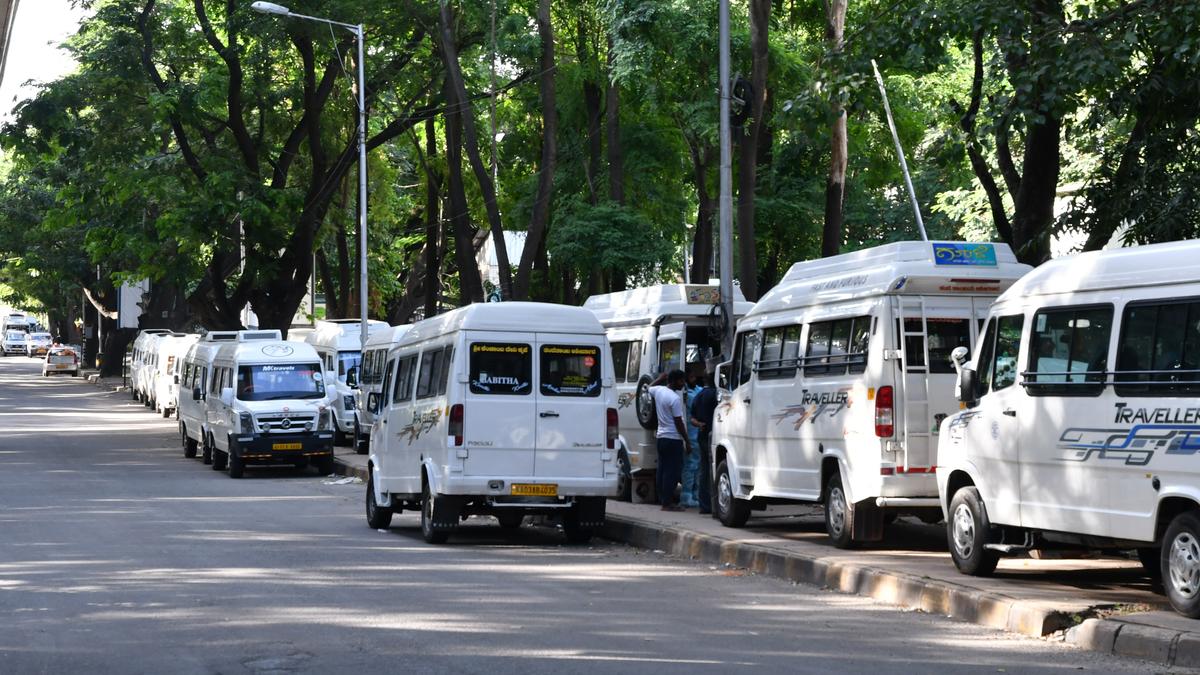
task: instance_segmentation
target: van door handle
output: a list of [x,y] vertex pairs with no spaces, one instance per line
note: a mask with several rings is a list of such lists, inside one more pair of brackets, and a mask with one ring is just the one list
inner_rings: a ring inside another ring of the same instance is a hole
[[552,418],[550,417],[556,418],[560,417],[560,414],[554,411],[543,411],[539,413],[539,417],[546,418]]
[[751,402],[751,398],[747,397],[742,399],[745,404],[749,405]]
[[1016,417],[1016,411],[1013,409],[1006,409],[1002,411],[1004,415],[1012,417]]

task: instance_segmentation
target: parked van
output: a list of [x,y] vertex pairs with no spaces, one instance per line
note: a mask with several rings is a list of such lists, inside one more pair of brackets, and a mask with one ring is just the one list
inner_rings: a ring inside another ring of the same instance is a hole
[[177,406],[182,362],[187,351],[199,338],[197,334],[177,333],[161,335],[156,345],[157,353],[154,366],[149,375],[150,387],[154,392],[152,398],[156,410],[166,419],[176,411]]
[[[657,466],[654,408],[647,389],[658,375],[677,368],[698,374],[711,370],[722,357],[721,350],[725,321],[722,312],[719,286],[670,284],[651,286],[590,297],[583,306],[594,313],[606,330],[611,346],[615,377],[619,425],[618,456],[621,472],[619,498],[626,501],[636,496],[638,501],[655,502],[653,477]],[[736,321],[754,306],[734,287],[734,315],[730,320]]]
[[154,357],[153,342],[157,340],[158,336],[171,333],[169,329],[143,329],[134,340],[130,363],[130,389],[132,397],[148,406],[150,397],[145,384],[147,366],[151,365]]
[[380,416],[372,432],[366,500],[368,524],[374,528],[388,527],[393,513],[406,509],[420,511],[423,536],[430,543],[443,543],[460,520],[470,515],[494,515],[506,529],[519,527],[527,514],[558,517],[569,542],[585,542],[604,521],[606,498],[616,494],[618,475],[616,456],[617,421],[612,370],[604,330],[593,314],[582,308],[524,302],[470,305],[414,324],[389,350],[384,368]]
[[257,339],[256,331],[239,332],[239,341],[222,345],[212,363],[208,392],[193,391],[193,399],[204,393],[206,404],[207,442],[212,454],[212,469],[228,471],[231,478],[241,478],[247,464],[294,464],[299,468],[313,462],[320,473],[330,473],[333,468],[333,417],[327,399],[324,369],[320,357],[311,345],[275,339]]
[[992,573],[1001,554],[1042,548],[1071,547],[1136,549],[1149,574],[1160,575],[1172,606],[1184,615],[1200,619],[1200,471],[1195,460],[1200,447],[1200,361],[1200,240],[1082,254],[1045,263],[1004,293],[990,309],[983,338],[969,365],[962,365],[957,386],[966,409],[942,423],[937,475],[951,554],[958,569],[973,576]]
[[3,331],[3,344],[0,352],[3,356],[18,355],[25,355],[26,351],[26,341],[27,333],[25,330],[9,326]]
[[881,539],[889,514],[911,513],[936,523],[941,517],[934,474],[937,424],[959,408],[952,391],[955,374],[948,358],[954,347],[974,345],[978,326],[992,300],[1031,268],[1017,262],[1008,245],[986,243],[900,242],[793,265],[783,279],[739,322],[732,360],[719,368],[720,402],[714,418],[712,463],[716,488],[713,513],[727,526],[742,527],[753,509],[779,502],[823,502],[827,532],[837,546]]
[[397,343],[410,328],[411,323],[370,332],[359,369],[348,372],[347,377],[355,392],[355,447],[358,454],[367,454],[370,436],[376,420],[387,358],[387,354],[393,344]]
[[[318,321],[314,330],[305,337],[305,342],[313,346],[322,358],[326,373],[325,382],[330,394],[335,424],[335,445],[346,445],[355,437],[356,413],[354,388],[347,384],[347,372],[359,367],[362,359],[361,322],[357,319],[343,319],[339,320]],[[388,327],[387,322],[368,320],[368,341],[372,331]]]
[[[211,448],[208,444],[206,404],[207,393],[211,384],[212,364],[222,344],[238,341],[242,335],[237,331],[210,331],[189,346],[184,356],[180,387],[181,395],[177,397],[179,428],[185,458],[196,457],[198,448],[203,448],[202,457],[204,464],[211,464]],[[248,335],[259,334],[264,339],[277,340],[281,338],[280,331],[242,331]]]

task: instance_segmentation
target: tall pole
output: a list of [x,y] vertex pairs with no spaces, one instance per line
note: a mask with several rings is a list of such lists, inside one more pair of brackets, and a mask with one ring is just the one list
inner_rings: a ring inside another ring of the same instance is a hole
[[929,241],[925,228],[912,181],[890,107],[883,80],[874,58],[871,62],[881,94],[888,123],[894,142],[912,207],[914,212],[919,233],[923,241]]
[[357,55],[358,109],[359,115],[358,133],[359,155],[359,265],[360,277],[359,282],[361,341],[360,350],[366,346],[368,337],[368,286],[367,237],[367,162],[365,93],[364,28],[360,22],[355,29],[358,50]]
[[719,130],[720,160],[719,175],[719,241],[720,293],[726,324],[723,345],[724,354],[728,357],[733,353],[734,332],[732,267],[733,263],[731,150],[730,113],[730,35],[729,0],[719,0],[719,79],[720,83]]

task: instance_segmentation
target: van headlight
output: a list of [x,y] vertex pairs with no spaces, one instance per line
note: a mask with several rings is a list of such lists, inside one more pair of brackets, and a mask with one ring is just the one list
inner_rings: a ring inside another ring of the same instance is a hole
[[318,422],[317,431],[327,431],[332,429],[332,416],[330,410],[323,406],[319,411],[318,418]]
[[248,412],[240,412],[240,432],[243,434],[254,434],[254,424],[252,415]]

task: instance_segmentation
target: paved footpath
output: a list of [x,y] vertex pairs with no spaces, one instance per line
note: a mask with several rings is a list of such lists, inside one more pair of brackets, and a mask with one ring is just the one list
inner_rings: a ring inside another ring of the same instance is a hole
[[[1136,657],[1164,665],[1200,668],[1200,621],[1180,617],[1169,608],[1160,586],[1148,580],[1137,561],[1115,558],[1039,560],[1026,557],[1002,559],[995,578],[977,578],[959,574],[946,551],[945,525],[928,525],[902,518],[889,529],[887,539],[879,545],[852,551],[839,550],[828,544],[820,508],[796,508],[756,513],[745,529],[728,529],[709,516],[691,512],[664,513],[654,505],[621,503],[610,499],[605,538],[680,557],[719,564],[833,590],[867,596],[879,601],[1035,637],[1051,636],[1093,651]],[[366,479],[366,457],[343,447],[338,449],[339,472]]]

